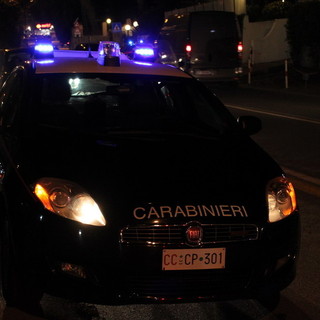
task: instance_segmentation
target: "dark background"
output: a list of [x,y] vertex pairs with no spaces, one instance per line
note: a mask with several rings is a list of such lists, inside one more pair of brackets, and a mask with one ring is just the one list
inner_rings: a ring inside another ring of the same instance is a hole
[[101,24],[106,18],[110,18],[115,22],[125,23],[127,18],[139,21],[139,28],[143,31],[148,30],[148,33],[156,33],[162,24],[164,11],[208,1],[178,0],[112,0],[10,0],[0,0],[0,47],[18,47],[24,25],[49,22],[54,24],[58,37],[62,43],[70,40],[71,34],[71,29],[76,18],[83,26],[85,35],[101,34]]

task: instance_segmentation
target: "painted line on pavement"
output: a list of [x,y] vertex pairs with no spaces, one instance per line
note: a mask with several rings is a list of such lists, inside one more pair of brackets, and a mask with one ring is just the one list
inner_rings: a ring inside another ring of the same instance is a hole
[[[296,188],[302,191],[320,198],[320,179],[308,176],[304,174],[287,168],[282,168],[290,177]],[[266,111],[243,107],[231,105],[226,105],[227,107],[257,113],[278,117],[295,120],[320,125],[320,121],[302,118],[294,116],[287,115],[276,113]]]
[[296,189],[320,198],[320,179],[313,177],[311,177],[302,173],[283,167],[282,168],[285,173],[286,173]]
[[[308,176],[304,174],[287,168],[282,168],[290,177],[290,179],[293,183],[296,189],[307,193],[320,198],[320,179]],[[320,125],[320,121],[302,118],[294,116],[287,115],[259,110],[237,106],[231,105],[226,105],[227,107],[241,110],[253,112],[283,118],[300,121]]]
[[313,177],[311,177],[302,173],[283,167],[282,167],[285,172],[290,175],[294,176],[299,179],[311,183],[320,187],[320,179]]
[[292,182],[295,189],[303,192],[318,198],[320,198],[320,187],[310,184],[312,183],[306,182],[304,181],[294,177],[290,176],[289,178],[291,182]]
[[320,125],[320,121],[318,120],[309,119],[295,116],[288,115],[277,113],[260,110],[249,108],[226,104],[225,106],[229,108],[237,109],[245,111],[248,111],[256,113],[268,115],[282,118],[299,121],[306,122],[314,124]]

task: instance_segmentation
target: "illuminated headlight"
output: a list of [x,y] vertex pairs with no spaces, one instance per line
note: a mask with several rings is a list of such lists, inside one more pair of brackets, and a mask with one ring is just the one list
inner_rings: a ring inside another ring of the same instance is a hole
[[269,213],[269,222],[275,222],[283,219],[291,214],[295,211],[296,207],[296,197],[294,189],[292,184],[285,177],[279,177],[272,180],[268,183],[267,190],[267,197]]
[[60,216],[86,224],[97,226],[106,226],[106,221],[99,207],[92,197],[87,193],[78,185],[70,181],[53,178],[42,178],[35,183],[34,192],[46,209]]

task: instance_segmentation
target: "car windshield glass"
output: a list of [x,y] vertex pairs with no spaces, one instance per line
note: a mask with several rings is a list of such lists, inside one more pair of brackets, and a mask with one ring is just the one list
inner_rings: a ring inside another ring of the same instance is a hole
[[41,94],[36,95],[41,99],[38,103],[37,114],[38,124],[58,128],[74,129],[83,131],[112,133],[119,132],[174,132],[191,132],[199,134],[222,134],[233,124],[224,113],[224,109],[219,101],[193,79],[182,79],[165,77],[104,75],[92,75],[46,76],[42,75],[38,80],[37,89],[41,88]]

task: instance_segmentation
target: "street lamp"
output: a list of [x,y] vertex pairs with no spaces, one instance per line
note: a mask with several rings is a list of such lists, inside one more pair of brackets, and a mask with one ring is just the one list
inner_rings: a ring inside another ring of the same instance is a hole
[[126,24],[124,27],[124,28],[126,35],[127,36],[131,36],[132,34],[131,28],[132,28],[130,24]]
[[110,38],[110,26],[112,22],[111,18],[106,18],[106,19],[102,24],[103,31],[103,35],[108,36],[106,37]]

